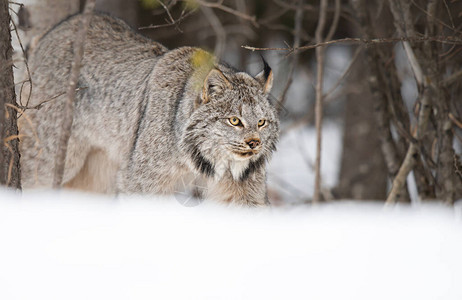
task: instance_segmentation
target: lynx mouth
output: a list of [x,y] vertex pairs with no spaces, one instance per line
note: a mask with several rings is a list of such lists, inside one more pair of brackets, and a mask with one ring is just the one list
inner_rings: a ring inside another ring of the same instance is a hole
[[259,152],[253,151],[233,151],[236,155],[242,158],[249,158],[258,153]]

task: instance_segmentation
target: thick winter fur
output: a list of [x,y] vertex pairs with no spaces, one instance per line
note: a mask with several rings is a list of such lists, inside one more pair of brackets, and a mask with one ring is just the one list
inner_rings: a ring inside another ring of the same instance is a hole
[[[247,205],[263,205],[266,201],[265,165],[275,148],[279,132],[277,114],[267,98],[272,82],[272,74],[267,64],[263,72],[254,77],[216,62],[212,56],[198,48],[184,47],[172,50],[135,33],[121,21],[104,15],[93,15],[89,28],[76,98],[73,124],[65,165],[64,186],[103,193],[172,193],[181,178],[192,174],[207,181],[207,198]],[[61,23],[42,38],[28,60],[33,73],[33,89],[31,105],[62,95],[42,105],[41,109],[27,112],[32,126],[24,118],[20,125],[23,136],[21,141],[22,179],[24,187],[50,187],[63,117],[62,113],[73,53],[72,41],[78,29],[81,16],[76,16]],[[241,123],[236,127],[229,122],[232,117],[238,117]],[[252,149],[249,145],[250,140],[259,140],[260,144]],[[266,120],[264,126],[258,126],[259,120]]]

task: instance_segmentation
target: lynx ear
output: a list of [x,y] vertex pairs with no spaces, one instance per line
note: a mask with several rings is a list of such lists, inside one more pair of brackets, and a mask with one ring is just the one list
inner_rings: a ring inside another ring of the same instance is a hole
[[264,94],[268,94],[271,90],[273,83],[273,73],[271,69],[263,57],[262,55],[261,57],[263,62],[264,68],[262,72],[261,72],[255,77],[257,81],[259,81],[262,86]]
[[201,96],[202,103],[206,103],[210,101],[210,97],[214,94],[220,93],[226,89],[231,88],[231,84],[229,81],[221,71],[215,68],[213,68],[208,74],[205,79],[202,91]]

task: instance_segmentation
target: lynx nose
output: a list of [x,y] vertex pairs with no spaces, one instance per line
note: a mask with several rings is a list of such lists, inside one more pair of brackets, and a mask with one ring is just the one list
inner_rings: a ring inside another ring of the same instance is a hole
[[247,141],[247,143],[251,149],[253,149],[260,145],[261,143],[260,139],[254,138],[256,139],[252,139],[249,141]]

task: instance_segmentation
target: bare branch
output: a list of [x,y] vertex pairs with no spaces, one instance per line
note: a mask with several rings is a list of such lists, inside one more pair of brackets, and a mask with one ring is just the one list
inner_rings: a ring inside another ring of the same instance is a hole
[[461,129],[462,129],[462,121],[458,120],[452,113],[449,113],[448,116],[451,121],[458,127]]
[[8,3],[20,6],[21,7],[25,5],[22,3],[20,3],[12,1],[8,1]]
[[320,42],[313,45],[302,46],[297,48],[289,47],[282,48],[280,47],[271,47],[267,48],[259,47],[254,47],[246,45],[241,46],[242,48],[253,51],[286,51],[290,54],[297,50],[305,50],[314,49],[320,47],[325,47],[334,44],[364,44],[367,46],[374,44],[392,43],[401,42],[405,42],[405,41],[417,43],[428,42],[437,42],[447,44],[453,44],[462,45],[462,38],[455,36],[432,36],[427,37],[410,37],[388,38],[362,39],[364,38],[345,38],[328,41],[324,42]]
[[223,5],[222,2],[224,1],[213,2],[209,2],[202,0],[195,0],[195,2],[201,6],[211,8],[216,8],[218,9],[234,15],[238,17],[251,22],[254,26],[258,28],[259,26],[255,16],[251,16],[249,15]]
[[[64,92],[60,93],[47,99],[41,101],[37,104],[33,106],[22,106],[20,105],[19,107],[24,110],[31,109],[40,109],[43,105],[56,99],[59,97],[64,95],[68,93],[67,92]],[[77,92],[81,90],[88,88],[86,87],[75,88],[75,92]]]
[[332,94],[341,84],[345,78],[350,72],[352,68],[352,67],[357,60],[359,56],[359,55],[363,49],[363,47],[359,46],[355,51],[350,61],[348,66],[345,69],[339,78],[336,82],[324,95],[324,104],[326,104],[330,98],[329,98]]
[[455,31],[457,31],[453,20],[453,17],[450,10],[446,0],[443,0],[444,5],[450,21],[451,23],[451,29]]
[[414,74],[416,81],[420,87],[423,83],[423,76],[422,69],[418,61],[410,44],[407,40],[403,44],[405,52],[410,64]]
[[449,11],[449,9],[445,0],[443,2],[448,12],[449,18],[451,22],[452,26],[447,24],[435,16],[433,13],[429,12],[422,7],[413,0],[411,0],[413,5],[415,6],[425,14],[427,15],[427,19],[431,19],[436,22],[443,26],[457,33],[461,34],[462,32],[456,29],[453,22],[452,17],[452,16]]
[[174,26],[176,30],[182,33],[183,32],[179,26],[183,20],[193,14],[197,11],[197,9],[193,9],[187,12],[184,10],[182,11],[180,16],[175,20],[172,16],[168,9],[165,5],[164,9],[168,12],[169,20],[165,20],[168,22],[166,24],[154,25],[152,24],[147,26],[139,27],[138,30],[154,29],[159,28]]
[[338,23],[340,18],[341,6],[340,0],[335,0],[335,7],[333,21],[325,40],[328,41],[332,39],[337,29]]

